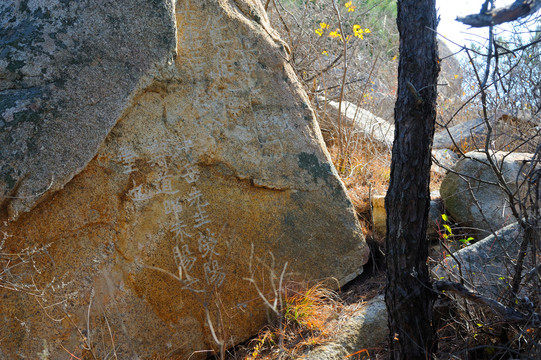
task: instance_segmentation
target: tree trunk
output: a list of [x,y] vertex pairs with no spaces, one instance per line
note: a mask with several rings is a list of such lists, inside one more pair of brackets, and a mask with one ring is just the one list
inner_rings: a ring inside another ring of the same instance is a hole
[[435,29],[437,25],[435,5],[435,0],[399,0],[397,23],[400,35],[400,53],[398,73],[398,95],[395,107],[395,139],[393,144],[390,185],[385,201],[387,216],[387,236],[386,240],[387,256],[387,276],[386,303],[388,309],[392,359],[427,359],[436,349],[436,341],[435,332],[431,325],[433,297],[427,264],[428,244],[426,233],[430,200],[429,189],[431,158],[431,151],[436,113],[437,81],[439,67]]

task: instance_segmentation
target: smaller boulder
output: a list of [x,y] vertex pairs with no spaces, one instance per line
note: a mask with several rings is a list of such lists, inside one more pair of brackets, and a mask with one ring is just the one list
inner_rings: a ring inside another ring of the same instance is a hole
[[496,299],[503,295],[505,291],[509,288],[510,276],[514,268],[512,261],[515,257],[519,249],[522,238],[521,234],[521,230],[518,223],[513,223],[478,242],[462,249],[454,253],[454,257],[460,261],[460,265],[450,256],[444,259],[443,264],[438,266],[433,269],[433,273],[437,279],[448,279],[455,282],[460,282],[462,276],[468,287],[472,288],[486,296]]
[[[463,150],[482,148],[483,144],[484,135],[486,132],[486,128],[485,121],[481,118],[477,118],[456,125],[440,131],[435,134],[433,142],[433,149],[450,149],[455,150],[459,148]],[[493,119],[489,119],[489,123],[493,123]]]
[[325,344],[318,347],[302,358],[305,360],[342,360],[363,349],[372,348],[386,340],[389,332],[387,322],[388,315],[384,297],[383,295],[379,295],[365,304],[351,316],[337,320],[344,323],[339,325],[339,330],[332,340]]
[[[442,182],[440,190],[445,207],[454,220],[462,226],[471,229],[470,234],[478,236],[485,236],[515,221],[513,217],[508,198],[498,184],[498,179],[491,167],[485,152],[474,151],[466,154],[464,158],[460,159],[454,167],[452,172],[448,173]],[[526,164],[532,159],[533,154],[525,153],[512,153],[496,152],[492,157],[493,162],[501,169],[501,173],[509,189],[514,192],[518,190],[522,191],[524,179],[524,172],[527,168]]]

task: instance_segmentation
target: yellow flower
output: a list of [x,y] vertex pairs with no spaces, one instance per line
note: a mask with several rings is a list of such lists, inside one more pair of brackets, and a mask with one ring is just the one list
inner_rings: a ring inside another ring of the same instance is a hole
[[352,5],[352,1],[350,1],[346,3],[345,6],[346,7],[348,12],[352,12],[355,11],[356,6]]
[[329,28],[329,25],[323,22],[321,22],[320,25],[321,29],[324,29]]
[[339,34],[339,29],[336,29],[336,30],[329,33],[329,36],[333,38],[340,38],[342,37],[340,33]]
[[328,53],[325,49],[322,53],[322,55],[328,56]]
[[348,1],[350,2],[345,3],[345,7],[348,8],[352,5],[352,1]]
[[354,36],[355,36],[361,39],[363,39],[363,33],[371,33],[371,31],[367,28],[363,30],[360,25],[356,24],[353,26]]
[[455,80],[456,79],[460,76],[456,74],[454,76]]
[[324,31],[320,28],[318,29],[316,29],[315,32],[317,34],[320,36],[322,36],[323,32]]

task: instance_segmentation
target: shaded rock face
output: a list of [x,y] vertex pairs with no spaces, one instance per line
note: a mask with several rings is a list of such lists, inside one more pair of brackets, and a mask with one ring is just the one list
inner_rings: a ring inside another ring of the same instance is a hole
[[[30,192],[41,195],[29,202],[6,198],[1,209],[2,253],[11,254],[2,259],[2,270],[9,266],[9,274],[0,278],[2,303],[0,311],[0,358],[65,357],[66,349],[77,356],[104,357],[114,349],[119,358],[150,358],[157,355],[186,359],[195,351],[219,348],[213,337],[230,345],[248,338],[267,320],[263,302],[247,278],[252,278],[270,300],[274,296],[272,284],[284,269],[286,280],[336,278],[343,283],[359,274],[369,255],[354,210],[327,154],[306,97],[284,59],[286,55],[279,39],[273,37],[260,2],[201,2],[185,0],[167,8],[167,3],[153,2],[150,9],[165,9],[162,14],[152,13],[167,30],[161,34],[172,38],[161,43],[137,43],[137,47],[162,47],[135,55],[151,66],[126,74],[131,85],[126,87],[105,66],[100,78],[87,81],[119,82],[120,91],[109,93],[110,112],[100,112],[81,103],[78,95],[56,94],[64,108],[56,122],[67,129],[37,134],[43,143],[57,143],[58,153],[51,150],[52,162],[44,155],[42,166],[37,166],[40,152],[21,155],[28,163],[2,160],[2,170],[19,166],[30,174],[22,179],[42,178],[49,168],[56,177],[48,191],[18,182],[3,193],[18,195]],[[100,17],[103,7],[72,13],[74,27]],[[94,28],[79,36],[97,46],[110,40],[107,36],[100,37]],[[15,124],[3,128],[2,137],[13,138],[19,129]],[[102,33],[120,31],[126,27],[121,18],[114,30],[103,28]],[[52,14],[56,24],[71,23],[62,20],[68,13]],[[112,64],[124,56],[121,50],[107,59]],[[39,111],[36,117],[46,130],[48,122]],[[97,129],[95,134],[85,126],[87,119]],[[135,32],[144,36],[145,28],[135,27]],[[33,54],[21,52],[19,56],[26,59]],[[66,109],[78,109],[70,118]],[[80,92],[92,97],[90,88]],[[56,168],[66,158],[66,165]],[[47,98],[40,103],[49,106]]]
[[[455,173],[449,172],[444,179],[440,188],[441,197],[448,212],[461,226],[470,227],[471,232],[479,234],[483,237],[515,221],[507,197],[497,184],[497,177],[489,166],[487,157],[483,152],[468,152],[465,157],[459,160],[453,169]],[[532,159],[533,154],[523,153],[512,153],[496,152],[493,157],[495,164],[500,167],[503,176],[510,190],[522,192],[521,184],[524,180],[523,172],[529,168],[525,164]],[[466,182],[459,174],[466,178]]]

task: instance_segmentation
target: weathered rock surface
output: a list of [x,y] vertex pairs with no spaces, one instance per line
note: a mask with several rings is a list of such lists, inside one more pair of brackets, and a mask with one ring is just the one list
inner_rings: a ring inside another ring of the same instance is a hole
[[329,343],[322,345],[311,351],[301,359],[305,360],[342,360],[364,349],[369,349],[375,347],[386,339],[389,333],[388,324],[388,316],[384,296],[380,295],[375,298],[362,305],[361,309],[356,311],[353,315],[348,317],[340,327],[338,332]]
[[[448,172],[441,185],[440,191],[445,207],[450,215],[462,226],[472,228],[471,232],[477,232],[483,237],[515,221],[512,214],[507,197],[497,184],[497,178],[493,171],[488,164],[488,160],[485,153],[475,151],[467,153],[465,157],[460,159],[452,170],[457,173]],[[524,182],[523,172],[528,168],[524,166],[525,162],[532,159],[533,154],[523,153],[512,153],[496,152],[493,157],[495,164],[499,167],[506,182],[511,191],[517,191],[524,187],[520,185]]]
[[453,254],[460,262],[460,269],[456,261],[451,257],[444,258],[444,264],[433,269],[433,273],[437,279],[444,278],[456,282],[461,282],[461,272],[466,285],[471,288],[481,293],[494,299],[498,299],[505,291],[509,289],[510,280],[514,270],[512,260],[516,258],[522,240],[521,231],[518,223],[513,223],[480,241],[474,244],[457,251]]
[[[287,275],[309,280],[336,277],[342,284],[360,273],[369,255],[353,208],[331,163],[307,100],[286,60],[280,40],[273,37],[260,2],[193,1],[137,3],[121,1],[74,3],[25,1],[12,15],[9,6],[2,6],[3,38],[22,35],[28,45],[7,47],[2,59],[18,66],[3,89],[3,95],[13,94],[13,106],[32,112],[31,120],[5,120],[11,106],[2,108],[2,174],[4,201],[0,210],[3,255],[0,266],[10,269],[1,276],[0,358],[61,358],[69,351],[79,357],[102,358],[114,350],[119,359],[149,358],[160,355],[187,359],[194,351],[218,348],[212,336],[230,345],[247,338],[267,320],[263,303],[247,278],[253,278],[265,294],[272,296],[270,265],[279,274],[287,263]],[[42,39],[51,48],[35,59]],[[76,65],[73,55],[85,60],[83,65]],[[38,69],[33,79],[29,64]],[[34,195],[32,199],[7,198]]]

